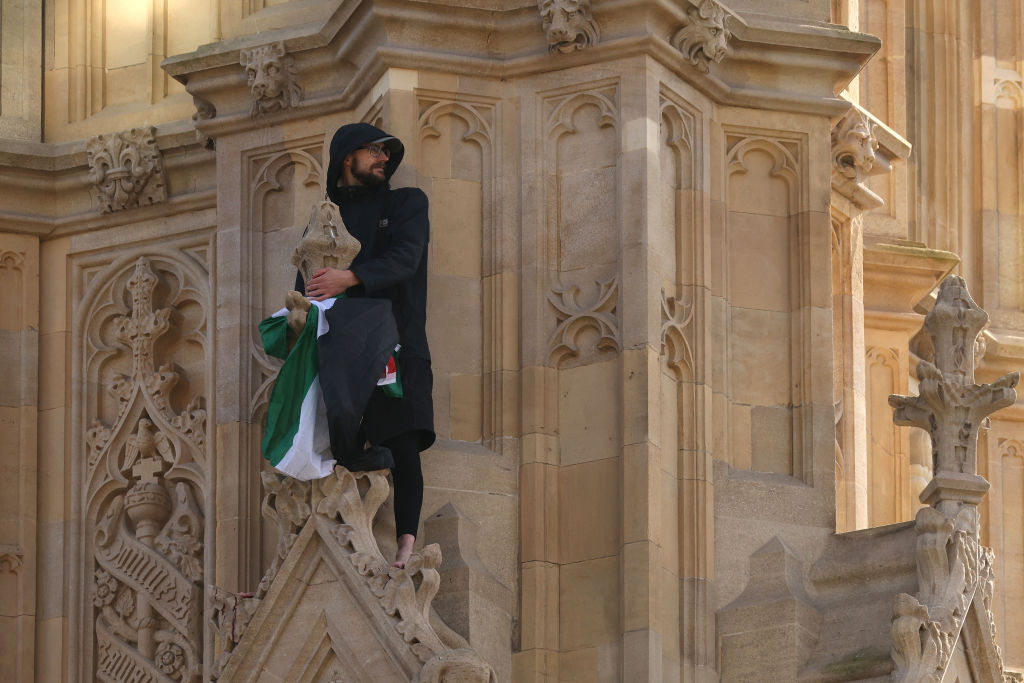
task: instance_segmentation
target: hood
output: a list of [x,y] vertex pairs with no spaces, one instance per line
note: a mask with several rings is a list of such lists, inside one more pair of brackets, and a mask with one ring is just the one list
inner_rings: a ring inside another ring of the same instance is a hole
[[355,123],[341,126],[335,134],[330,145],[330,158],[327,172],[326,185],[327,195],[333,202],[338,203],[340,198],[338,183],[341,174],[343,161],[350,153],[360,147],[375,142],[379,142],[388,148],[391,153],[385,167],[385,175],[388,180],[398,168],[404,155],[404,147],[401,142],[384,131],[368,123]]

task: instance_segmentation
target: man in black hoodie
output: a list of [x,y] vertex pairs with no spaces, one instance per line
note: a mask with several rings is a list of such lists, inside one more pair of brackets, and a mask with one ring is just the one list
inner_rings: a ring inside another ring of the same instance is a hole
[[429,229],[427,196],[417,188],[390,188],[388,181],[405,156],[402,142],[368,123],[343,125],[332,138],[327,176],[327,196],[338,205],[347,230],[361,242],[361,250],[348,270],[320,269],[304,284],[300,277],[296,288],[318,302],[345,292],[346,296],[390,299],[399,337],[398,366],[403,398],[391,398],[378,388],[370,400],[362,424],[366,441],[389,448],[394,458],[395,515],[398,549],[395,565],[402,568],[412,552],[422,507],[423,487],[420,453],[434,443],[431,364],[426,334],[427,252]]

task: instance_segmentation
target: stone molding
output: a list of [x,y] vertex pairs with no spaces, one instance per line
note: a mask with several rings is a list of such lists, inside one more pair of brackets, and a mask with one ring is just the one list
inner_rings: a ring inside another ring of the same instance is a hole
[[726,24],[729,16],[721,5],[715,0],[701,0],[687,10],[685,25],[673,35],[670,42],[701,73],[709,73],[711,62],[719,63],[727,56],[729,49],[729,41],[732,35]]
[[463,639],[445,626],[432,612],[431,603],[440,585],[441,550],[434,543],[413,554],[404,569],[391,567],[382,554],[373,533],[373,520],[390,492],[386,471],[352,472],[340,466],[327,478],[310,482],[299,481],[274,472],[262,472],[265,495],[263,503],[264,516],[278,527],[278,544],[274,559],[255,594],[233,594],[213,586],[208,591],[214,600],[211,621],[220,638],[223,652],[214,670],[214,678],[236,681],[246,663],[234,654],[245,648],[246,637],[254,626],[276,582],[292,580],[283,567],[301,538],[318,535],[322,542],[331,545],[331,551],[346,559],[363,581],[352,588],[362,603],[385,613],[394,630],[394,635],[403,641],[421,665],[413,680],[425,682],[456,681],[496,683],[495,671],[474,652]]
[[[294,58],[286,53],[285,44],[281,41],[273,43],[240,50],[239,62],[245,70],[252,98],[250,116],[254,118],[258,115],[297,107],[301,101],[303,92],[299,82]],[[200,118],[212,118],[212,116],[200,116]],[[216,109],[209,105],[208,109]]]
[[[161,67],[184,84],[189,93],[213,104],[218,115],[198,124],[204,135],[211,137],[256,126],[250,115],[252,95],[238,73],[239,51],[279,41],[292,57],[305,94],[298,106],[276,111],[275,120],[299,118],[355,108],[389,68],[436,70],[457,74],[478,75],[482,70],[494,77],[508,79],[540,73],[550,68],[549,39],[535,28],[538,9],[524,7],[488,10],[457,5],[366,0],[342,4],[324,24],[273,31],[167,58]],[[668,0],[630,0],[600,7],[602,28],[599,43],[561,55],[572,67],[638,56],[651,56],[676,73],[685,67],[696,88],[720,103],[840,115],[849,105],[833,94],[853,78],[879,45],[877,38],[821,25],[773,21],[763,16],[729,13],[730,54],[712,74],[686,67],[667,37],[652,32],[651,26],[678,26],[692,23],[679,4]],[[774,74],[772,82],[800,82],[803,87],[799,93],[751,86],[749,74],[768,69]],[[699,55],[718,55],[713,41],[696,41]],[[492,35],[494,40],[480,41],[480,34]],[[386,35],[384,43],[371,39],[375,35]]]
[[600,29],[592,13],[591,0],[538,0],[538,7],[550,52],[564,54],[596,45],[600,38]]
[[[919,590],[916,597],[902,592],[894,598],[892,634],[893,681],[941,681],[958,639],[978,590],[991,592],[991,551],[979,545],[979,516],[977,508],[990,484],[977,473],[977,434],[988,414],[1014,403],[1019,373],[1008,374],[991,384],[974,384],[975,340],[989,318],[974,302],[960,276],[948,276],[940,287],[935,306],[926,317],[923,329],[931,338],[935,361],[921,360],[916,371],[921,383],[919,397],[892,395],[889,400],[896,424],[918,426],[930,433],[933,452],[933,478],[921,494],[921,501],[927,504],[916,516],[916,559]],[[990,632],[986,637],[994,639],[987,597],[983,606]]]
[[167,199],[166,184],[161,154],[155,142],[155,127],[147,126],[90,138],[86,145],[89,169],[89,178],[92,183],[97,206],[101,213],[109,213],[163,202]]

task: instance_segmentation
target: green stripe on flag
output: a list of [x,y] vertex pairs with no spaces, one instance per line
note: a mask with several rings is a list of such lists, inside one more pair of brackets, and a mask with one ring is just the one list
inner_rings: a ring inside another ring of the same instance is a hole
[[264,347],[268,354],[275,356],[284,349],[285,364],[281,369],[275,382],[268,404],[266,429],[262,444],[263,457],[276,466],[292,446],[299,427],[301,406],[318,374],[317,332],[319,310],[314,305],[308,312],[305,325],[294,347],[287,352],[287,316],[270,317],[260,323],[259,328]]

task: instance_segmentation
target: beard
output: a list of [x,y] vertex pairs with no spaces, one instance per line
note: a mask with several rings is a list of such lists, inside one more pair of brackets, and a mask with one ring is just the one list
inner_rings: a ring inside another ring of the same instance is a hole
[[381,185],[386,182],[385,170],[386,166],[386,162],[375,162],[362,166],[354,163],[350,170],[353,178],[361,185],[369,187],[373,187]]

